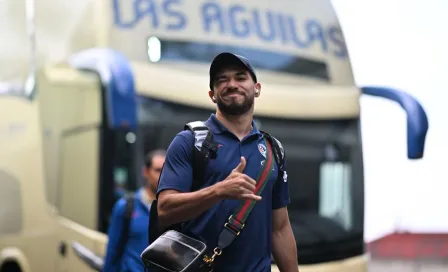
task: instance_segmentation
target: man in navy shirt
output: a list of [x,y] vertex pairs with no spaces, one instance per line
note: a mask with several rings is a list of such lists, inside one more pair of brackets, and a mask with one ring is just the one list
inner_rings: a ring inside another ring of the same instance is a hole
[[158,213],[161,226],[169,226],[182,222],[186,222],[182,230],[185,234],[202,240],[211,248],[216,247],[219,235],[225,222],[239,205],[241,200],[252,199],[257,201],[240,235],[217,258],[215,271],[250,272],[271,271],[271,252],[281,272],[298,272],[296,243],[290,225],[287,208],[290,201],[286,171],[284,175],[278,175],[277,165],[261,195],[254,194],[257,176],[266,158],[266,148],[263,136],[253,121],[254,101],[261,94],[261,86],[249,61],[244,57],[229,53],[222,53],[213,60],[210,69],[210,88],[209,95],[213,103],[217,104],[216,114],[212,114],[206,123],[214,135],[214,140],[218,145],[217,158],[209,161],[204,173],[204,178],[201,188],[191,193],[190,189],[193,181],[193,155],[194,135],[188,130],[178,133],[168,148],[165,164],[159,181],[158,192]]
[[[140,258],[140,253],[146,248],[148,239],[148,227],[150,206],[155,198],[156,189],[161,170],[165,159],[165,150],[155,150],[148,153],[145,158],[145,166],[143,170],[143,175],[146,180],[146,184],[135,193],[134,197],[129,201],[133,201],[132,209],[133,207],[132,215],[129,226],[129,232],[127,237],[123,237],[124,231],[125,216],[127,207],[125,198],[119,199],[114,206],[109,226],[107,250],[103,271],[107,272],[144,271],[144,266]],[[122,239],[126,242],[122,252],[120,252],[120,246]]]

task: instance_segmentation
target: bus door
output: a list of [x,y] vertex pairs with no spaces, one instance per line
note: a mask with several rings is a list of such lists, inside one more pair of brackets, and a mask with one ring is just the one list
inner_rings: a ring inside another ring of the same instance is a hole
[[70,67],[55,69],[46,72],[41,83],[42,94],[41,103],[43,124],[46,128],[46,162],[49,180],[54,178],[54,203],[59,212],[58,235],[58,271],[92,271],[101,269],[102,257],[105,253],[109,218],[115,201],[126,191],[135,190],[136,186],[135,178],[133,134],[136,117],[133,78],[128,63],[114,51],[99,49],[90,49],[72,56],[69,61]]
[[70,271],[75,268],[79,271],[86,271],[86,266],[80,262],[73,262],[73,252],[70,248],[70,241],[75,240],[81,242],[86,246],[95,249],[95,236],[92,230],[96,228],[97,211],[96,206],[98,189],[96,183],[97,179],[99,131],[101,119],[100,103],[101,97],[99,79],[69,67],[49,66],[39,73],[38,82],[39,93],[37,98],[40,109],[41,120],[44,132],[43,143],[45,172],[47,188],[47,197],[50,204],[55,206],[58,214],[57,219],[57,246],[53,249],[57,255],[55,271]]

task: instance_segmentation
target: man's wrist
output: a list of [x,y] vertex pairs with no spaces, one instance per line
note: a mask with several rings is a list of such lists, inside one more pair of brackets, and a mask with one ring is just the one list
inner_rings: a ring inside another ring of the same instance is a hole
[[207,188],[209,190],[208,193],[210,195],[211,199],[215,200],[217,202],[223,200],[223,194],[221,189],[220,182],[217,183]]

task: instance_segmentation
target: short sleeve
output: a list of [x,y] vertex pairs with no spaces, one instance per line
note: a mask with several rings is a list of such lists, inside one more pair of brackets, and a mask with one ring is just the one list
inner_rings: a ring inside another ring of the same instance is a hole
[[157,192],[157,196],[162,191],[167,189],[176,190],[182,192],[189,192],[192,185],[193,175],[193,169],[192,165],[193,159],[193,152],[194,136],[191,132],[186,130],[179,133],[175,137],[168,148],[164,164],[159,181]]
[[272,198],[272,209],[278,209],[287,206],[290,202],[290,198],[288,182],[286,158],[284,160],[284,171],[283,175],[279,175],[274,186]]

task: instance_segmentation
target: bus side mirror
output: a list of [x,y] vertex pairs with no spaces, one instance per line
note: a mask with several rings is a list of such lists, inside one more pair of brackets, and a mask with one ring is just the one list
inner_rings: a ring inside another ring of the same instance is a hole
[[407,115],[407,155],[409,159],[419,159],[423,157],[426,136],[428,129],[428,121],[426,113],[421,104],[412,96],[404,92],[390,88],[382,87],[367,86],[360,88],[363,94],[385,98],[393,101],[399,104],[405,111]]

